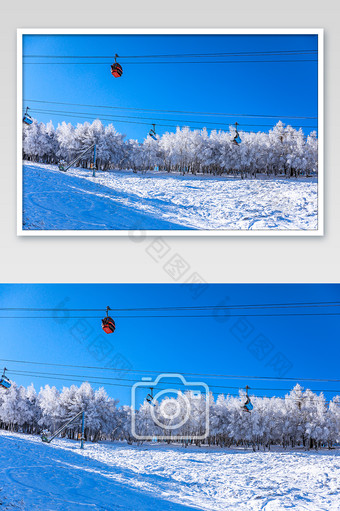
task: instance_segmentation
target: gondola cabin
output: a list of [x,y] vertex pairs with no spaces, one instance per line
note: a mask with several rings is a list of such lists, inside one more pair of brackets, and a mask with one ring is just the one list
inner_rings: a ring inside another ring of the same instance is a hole
[[115,62],[115,63],[111,65],[111,74],[115,77],[117,78],[122,76],[123,72],[122,66],[118,63]]
[[243,411],[247,412],[251,412],[251,411],[253,408],[253,406],[249,398],[250,397],[248,397],[246,402],[243,407]]
[[236,145],[239,145],[242,141],[239,135],[238,130],[238,124],[236,121],[235,126],[235,135],[233,139],[232,138],[232,143]]
[[232,142],[236,145],[239,145],[242,141],[238,133],[237,133]]
[[149,136],[153,139],[157,141],[156,132],[156,126],[155,124],[151,125],[154,127],[149,131]]
[[28,110],[29,108],[27,107],[23,117],[23,123],[27,125],[31,125],[33,122],[33,121],[32,117],[28,114]]
[[250,413],[253,408],[253,406],[250,399],[248,393],[249,387],[247,384],[246,389],[246,401],[242,407],[243,411],[248,412]]
[[153,394],[153,388],[150,387],[150,392],[146,397],[146,401],[153,406],[155,406]]
[[29,125],[31,125],[33,123],[33,119],[30,117],[26,115],[25,115],[23,119],[24,124]]
[[113,319],[110,317],[108,316],[102,319],[102,329],[103,329],[105,333],[109,334],[114,333],[115,329],[115,323]]
[[0,381],[0,385],[2,388],[9,389],[11,387],[11,383],[10,381],[5,374],[6,370],[6,368],[5,368],[2,376],[1,377]]

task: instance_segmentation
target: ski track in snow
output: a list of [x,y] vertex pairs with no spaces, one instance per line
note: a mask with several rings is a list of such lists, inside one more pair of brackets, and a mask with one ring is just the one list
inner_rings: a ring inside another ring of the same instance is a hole
[[93,178],[90,170],[72,168],[66,173],[60,172],[55,165],[27,163],[23,166],[23,192],[24,230],[134,230],[138,229],[161,230],[193,229],[204,230],[317,230],[318,185],[316,179],[258,179],[246,180],[199,176],[181,176],[158,172],[134,173],[130,171],[97,172],[97,177]]
[[296,451],[252,452],[240,450],[170,446],[151,444],[139,446],[105,442],[98,444],[85,443],[85,449],[81,451],[77,442],[59,439],[48,445],[42,443],[39,437],[0,431],[1,481],[0,497],[5,495],[12,504],[8,509],[48,511],[70,510],[99,511],[183,511],[188,510],[224,511],[228,510],[253,511],[279,511],[289,509],[301,511],[339,511],[340,491],[340,450],[314,452]]

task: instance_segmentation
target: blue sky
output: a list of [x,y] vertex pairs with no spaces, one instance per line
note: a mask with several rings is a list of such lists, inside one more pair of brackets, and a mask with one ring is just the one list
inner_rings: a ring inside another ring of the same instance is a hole
[[[118,398],[121,403],[130,403],[130,381],[105,379],[116,377],[137,380],[145,376],[155,376],[159,372],[172,372],[304,378],[338,378],[340,316],[256,317],[231,316],[222,318],[218,313],[212,318],[119,318],[119,313],[111,312],[116,321],[116,332],[109,336],[101,330],[101,321],[106,305],[116,308],[254,304],[303,302],[340,301],[340,285],[273,285],[207,285],[199,296],[194,295],[198,289],[188,285],[146,285],[59,284],[50,285],[34,284],[12,285],[0,285],[0,308],[18,307],[41,308],[94,308],[104,310],[87,314],[87,319],[76,319],[78,313],[74,312],[65,317],[63,313],[55,313],[44,319],[21,319],[17,316],[45,315],[40,312],[0,311],[1,347],[0,364],[7,366],[9,376],[19,384],[27,385],[33,382],[38,390],[41,385],[49,384],[59,387],[81,383],[75,380],[90,380],[95,376],[102,382],[110,396]],[[294,383],[278,381],[252,380],[245,378],[227,380],[204,378],[215,393],[222,392],[238,393],[237,388],[248,384],[257,395],[284,395],[285,391],[275,390],[290,388]],[[3,361],[2,359],[103,367],[129,367],[131,371],[116,373],[111,371],[34,365]],[[340,389],[337,383],[308,383],[311,389]],[[16,371],[48,372],[55,375],[23,375]],[[260,352],[253,349],[259,340],[266,348]],[[284,367],[278,364],[278,355],[284,358]],[[111,386],[106,383],[114,383],[127,386]],[[243,310],[242,314],[255,312]],[[331,398],[333,392],[325,394]],[[320,308],[311,311],[318,313]]]
[[[78,60],[81,65],[65,64],[73,59],[24,58],[24,62],[49,62],[45,64],[24,65],[23,82],[24,107],[28,105],[32,110],[32,115],[40,121],[46,122],[50,120],[56,125],[63,120],[74,124],[105,115],[126,115],[144,117],[149,119],[124,119],[124,123],[105,120],[104,124],[111,122],[129,138],[143,140],[155,121],[159,134],[176,129],[160,124],[202,126],[210,120],[210,127],[228,129],[230,123],[239,122],[240,128],[249,131],[268,131],[269,127],[260,125],[274,124],[278,119],[255,119],[232,116],[225,118],[215,116],[207,117],[190,114],[171,114],[110,110],[98,108],[40,104],[27,100],[39,100],[121,107],[202,112],[223,112],[235,114],[251,114],[289,116],[317,116],[317,62],[301,62],[218,64],[148,64],[124,63],[124,58],[120,59],[124,72],[122,78],[113,78],[110,72],[110,65],[114,59],[105,60],[105,65],[87,65],[88,59]],[[311,35],[216,35],[212,36],[138,35],[134,36],[94,35],[24,35],[23,55],[108,56],[116,54],[123,56],[213,53],[309,50],[317,50],[317,36]],[[265,60],[316,59],[315,55],[292,57],[227,57],[223,60]],[[287,121],[295,125],[316,126],[315,120]],[[65,114],[34,112],[33,108],[74,112]],[[309,133],[314,128],[306,128],[304,133]],[[196,60],[185,57],[184,61]],[[136,121],[147,124],[132,124]]]

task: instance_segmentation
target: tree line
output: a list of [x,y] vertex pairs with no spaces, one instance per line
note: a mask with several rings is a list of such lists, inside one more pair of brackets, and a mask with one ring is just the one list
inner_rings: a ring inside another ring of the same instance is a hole
[[[32,125],[24,125],[23,134],[23,160],[51,164],[56,164],[61,160],[70,161],[85,148],[95,143],[97,147],[97,169],[104,171],[115,169],[131,169],[136,172],[156,169],[170,173],[223,175],[244,178],[256,178],[260,173],[269,176],[306,177],[318,175],[318,141],[316,132],[311,132],[306,138],[301,128],[297,130],[279,121],[269,132],[239,132],[242,141],[239,145],[233,142],[236,132],[231,126],[229,132],[214,130],[208,133],[207,129],[192,130],[188,127],[177,128],[175,132],[168,132],[154,140],[149,136],[141,143],[134,139],[125,140],[125,135],[118,132],[112,124],[105,126],[97,119],[91,123],[85,122],[74,127],[71,123],[62,122],[55,128],[51,122],[45,124],[34,121]],[[89,168],[93,157],[89,152],[77,163],[79,167]]]
[[[268,449],[274,444],[285,448],[302,446],[308,449],[312,448],[331,447],[340,442],[340,396],[335,396],[328,404],[323,394],[318,394],[297,385],[284,397],[251,397],[254,408],[251,413],[244,412],[243,405],[246,396],[241,392],[239,397],[221,394],[215,399],[212,394],[198,396],[190,391],[179,393],[176,399],[165,397],[163,401],[150,403],[145,400],[136,411],[126,404],[118,408],[118,401],[108,396],[103,387],[95,391],[89,383],[85,382],[78,386],[72,385],[61,390],[47,385],[37,393],[32,384],[26,388],[13,383],[10,389],[0,392],[0,427],[7,430],[35,434],[39,434],[44,430],[53,433],[64,423],[81,411],[85,411],[85,438],[88,442],[102,440],[136,442],[132,434],[132,414],[134,413],[137,434],[155,438],[169,434],[169,441],[179,441],[175,438],[181,434],[183,445],[206,444],[223,447],[240,446]],[[70,439],[77,439],[82,425],[78,422],[70,425],[62,435]],[[175,422],[171,419],[164,404],[179,406],[180,413],[176,417]],[[205,433],[207,408],[208,411],[209,432],[205,440],[197,440],[197,436]],[[176,426],[185,416],[187,420],[180,427]]]

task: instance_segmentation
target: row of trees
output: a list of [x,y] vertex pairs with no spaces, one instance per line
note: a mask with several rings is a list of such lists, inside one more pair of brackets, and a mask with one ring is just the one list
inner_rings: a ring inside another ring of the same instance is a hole
[[[290,126],[286,126],[280,121],[268,133],[260,132],[240,132],[242,143],[238,145],[234,144],[235,130],[231,127],[229,132],[221,131],[211,131],[210,136],[206,129],[194,130],[187,128],[177,128],[175,132],[168,132],[154,140],[148,136],[141,144],[134,140],[125,140],[125,135],[118,133],[112,123],[104,127],[100,120],[96,120],[91,124],[87,122],[75,126],[64,122],[55,129],[51,121],[46,124],[35,121],[30,126],[24,125],[23,134],[23,158],[30,161],[53,164],[61,160],[69,161],[91,144],[97,143],[97,165],[99,170],[120,169],[132,169],[137,172],[157,168],[165,171],[197,174],[230,175],[245,177],[255,177],[259,173],[269,175],[284,175],[288,177],[308,176],[317,174],[318,164],[318,144],[316,132],[312,132],[306,139],[301,128],[297,130]],[[77,165],[88,168],[91,162],[92,154],[87,154]]]
[[[227,447],[238,445],[267,448],[274,444],[288,447],[303,446],[307,448],[326,446],[330,447],[340,441],[340,395],[327,404],[323,394],[318,395],[297,385],[285,398],[252,397],[254,408],[251,413],[243,412],[242,405],[245,397],[242,393],[239,397],[219,395],[215,401],[212,394],[207,397],[197,395],[189,391],[178,395],[176,399],[166,398],[162,401],[151,404],[145,401],[136,412],[136,430],[139,435],[158,437],[166,435],[171,436],[181,435],[186,446],[192,442]],[[103,439],[112,440],[124,440],[130,443],[134,441],[131,424],[133,409],[129,406],[117,407],[117,401],[109,397],[103,388],[95,391],[88,382],[79,386],[64,387],[61,392],[47,385],[37,394],[32,384],[27,389],[14,383],[9,390],[0,392],[0,428],[36,434],[44,430],[54,431],[67,420],[84,409],[86,413],[85,439],[95,441]],[[81,424],[71,424],[65,433],[68,438],[77,438]],[[204,442],[195,440],[198,435],[204,435],[208,416],[209,433]],[[177,407],[176,418],[172,420],[169,412],[171,406]],[[184,418],[188,418],[180,427],[176,427]]]

